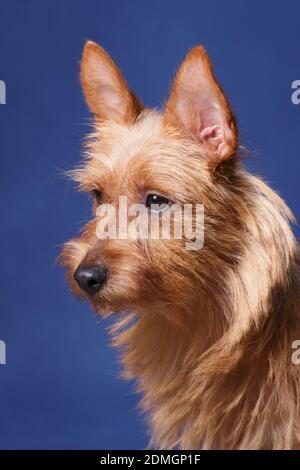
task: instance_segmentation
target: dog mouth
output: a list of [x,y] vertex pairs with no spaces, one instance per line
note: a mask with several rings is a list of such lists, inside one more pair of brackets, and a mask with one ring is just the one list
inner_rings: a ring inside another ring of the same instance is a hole
[[[68,278],[73,292],[76,297],[87,300],[95,311],[100,314],[115,313],[127,311],[134,311],[144,308],[149,302],[148,284],[142,282],[145,278],[142,274],[142,268],[140,265],[132,267],[126,263],[122,264],[118,263],[93,261],[92,264],[87,257],[85,260],[75,266],[69,271]],[[153,304],[153,296],[151,296],[150,303]]]
[[97,314],[101,316],[106,316],[113,313],[122,312],[128,308],[126,299],[121,299],[119,295],[114,290],[112,281],[109,277],[107,270],[97,267],[98,269],[91,268],[86,266],[79,266],[73,274],[72,287],[73,285],[73,291],[76,296],[86,299],[91,305]]
[[111,315],[116,315],[133,310],[133,306],[128,303],[125,299],[115,299],[117,298],[112,299],[111,295],[107,294],[107,291],[105,289],[96,295],[87,295],[85,296],[88,301],[95,312],[99,317],[105,318]]

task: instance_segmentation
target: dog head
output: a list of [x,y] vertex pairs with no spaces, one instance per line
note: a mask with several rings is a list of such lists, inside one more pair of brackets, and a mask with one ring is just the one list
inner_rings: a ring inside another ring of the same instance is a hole
[[[172,307],[188,310],[212,289],[216,289],[226,266],[236,261],[240,247],[240,219],[233,202],[235,196],[232,183],[235,177],[237,136],[235,121],[227,101],[213,74],[211,64],[203,47],[198,46],[191,50],[177,72],[168,101],[162,113],[144,108],[138,98],[131,92],[119,70],[103,48],[89,41],[84,48],[81,66],[81,80],[86,101],[95,118],[93,131],[87,140],[84,163],[72,173],[81,190],[93,196],[93,216],[79,237],[67,243],[63,250],[63,261],[68,269],[68,278],[75,294],[87,296],[97,311],[104,314],[126,310],[167,312]],[[134,206],[139,214],[136,218],[123,210],[121,219],[121,206],[125,201],[127,209]],[[171,236],[166,236],[164,222],[168,219],[167,227]],[[182,227],[181,237],[175,234],[178,227]],[[160,234],[150,232],[155,224]],[[205,239],[203,244],[203,209]],[[183,213],[186,206],[191,210],[187,214]],[[188,235],[184,222],[190,225]]]

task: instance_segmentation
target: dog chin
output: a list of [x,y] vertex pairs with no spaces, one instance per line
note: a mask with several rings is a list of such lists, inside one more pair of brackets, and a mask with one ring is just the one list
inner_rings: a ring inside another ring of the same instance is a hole
[[113,299],[108,299],[101,293],[96,296],[88,299],[92,306],[95,312],[101,317],[105,317],[109,316],[113,314],[117,314],[126,311],[128,311],[128,305],[125,305],[125,302],[115,301],[111,300]]

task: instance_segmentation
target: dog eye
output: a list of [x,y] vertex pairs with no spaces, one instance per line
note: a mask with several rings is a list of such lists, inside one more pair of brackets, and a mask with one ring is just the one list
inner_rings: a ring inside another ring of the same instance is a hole
[[97,202],[99,205],[102,201],[102,192],[100,190],[96,189],[92,190],[91,193],[92,196]]
[[164,210],[168,207],[170,206],[170,201],[166,198],[162,196],[155,194],[150,194],[147,196],[146,203],[146,207],[150,208],[153,212],[159,212]]

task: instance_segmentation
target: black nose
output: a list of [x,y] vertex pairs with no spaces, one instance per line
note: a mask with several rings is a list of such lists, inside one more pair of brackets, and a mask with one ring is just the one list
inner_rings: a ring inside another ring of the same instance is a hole
[[77,282],[80,288],[89,294],[92,295],[98,292],[102,287],[107,277],[107,272],[106,268],[99,266],[92,266],[88,267],[79,265],[74,274],[74,278]]

